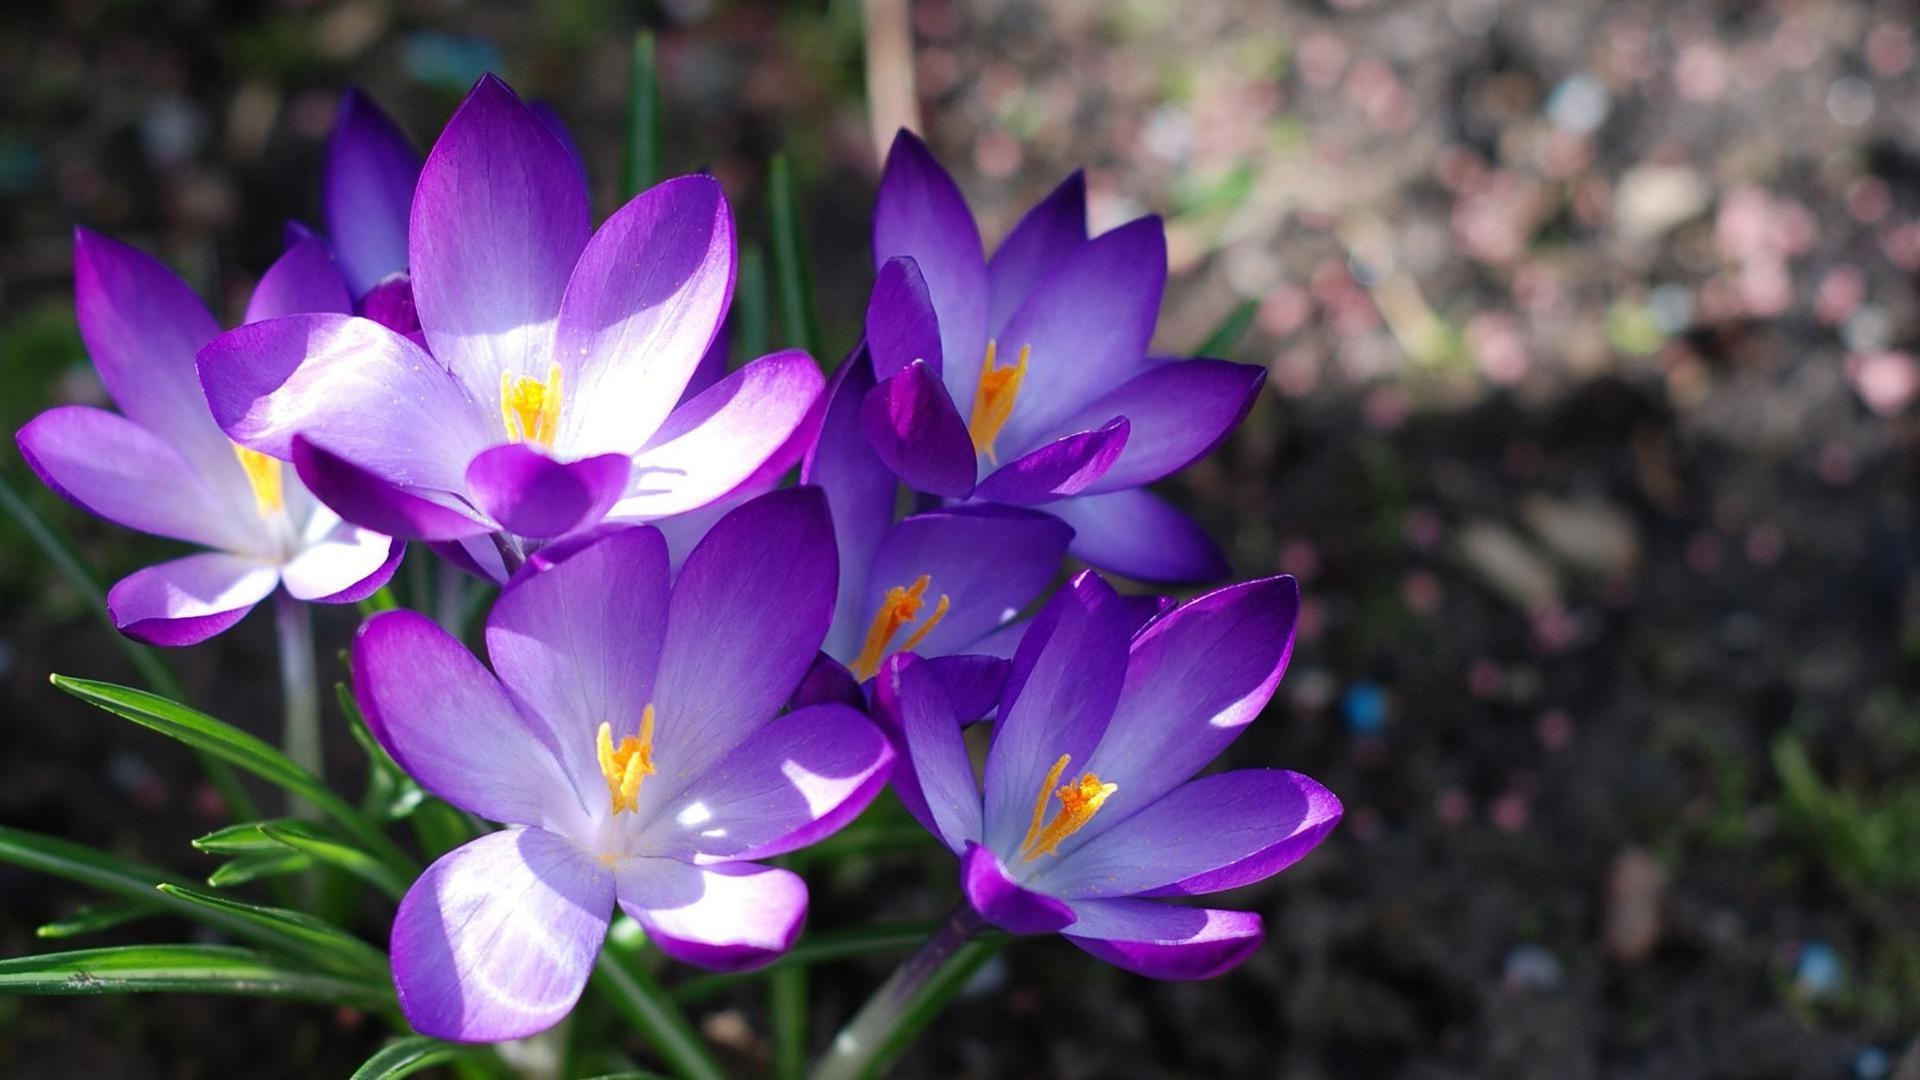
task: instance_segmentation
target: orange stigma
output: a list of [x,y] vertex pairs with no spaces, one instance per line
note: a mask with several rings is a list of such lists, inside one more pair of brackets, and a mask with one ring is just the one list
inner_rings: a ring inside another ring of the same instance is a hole
[[233,450],[252,490],[258,512],[263,519],[283,513],[285,505],[281,461],[262,453],[234,443]]
[[863,682],[873,677],[890,651],[906,651],[915,648],[947,614],[951,600],[946,594],[941,595],[932,614],[895,650],[888,649],[895,635],[919,616],[931,580],[929,575],[921,574],[910,587],[890,587],[870,626],[861,651],[850,666],[856,677]]
[[598,760],[608,787],[613,813],[636,811],[638,795],[644,778],[657,772],[651,756],[656,712],[652,704],[644,707],[639,736],[627,736],[616,746],[612,739],[610,722],[601,722],[597,732],[597,750]]
[[[1040,789],[1030,826],[1021,848],[1024,861],[1032,861],[1043,855],[1053,854],[1059,845],[1086,825],[1109,797],[1117,791],[1117,785],[1103,782],[1092,772],[1083,774],[1079,780],[1054,789],[1070,763],[1070,755],[1062,755],[1055,763]],[[1050,793],[1061,802],[1051,821],[1044,821]]]
[[1027,370],[1031,352],[1030,344],[1020,348],[1016,364],[1009,367],[996,367],[997,341],[989,340],[975,393],[968,424],[968,432],[977,452],[983,453],[991,463],[997,464],[993,443],[1013,412]]
[[509,441],[530,443],[543,449],[550,448],[556,434],[562,399],[562,368],[555,362],[550,367],[545,381],[528,376],[514,376],[511,372],[502,371],[500,396],[503,421]]

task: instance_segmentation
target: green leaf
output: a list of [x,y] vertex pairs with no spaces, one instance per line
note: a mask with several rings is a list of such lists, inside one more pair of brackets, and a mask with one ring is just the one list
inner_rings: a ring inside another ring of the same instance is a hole
[[181,945],[149,945],[81,950],[0,960],[0,994],[95,995],[117,993],[190,992],[285,998],[388,1011],[395,1007],[389,985],[335,975],[300,970],[254,950],[221,946]]
[[328,836],[308,823],[289,821],[267,825],[263,831],[274,841],[310,857],[315,861],[332,865],[371,884],[393,899],[401,898],[412,881],[408,878],[397,874],[389,866],[358,848],[348,845]]
[[825,364],[814,297],[808,251],[796,183],[791,164],[785,155],[776,155],[771,164],[769,178],[770,241],[772,262],[783,326],[788,340],[798,344]]
[[394,1080],[475,1052],[473,1048],[456,1045],[426,1036],[415,1035],[402,1038],[388,1044],[361,1065],[351,1076],[350,1080]]
[[917,947],[935,929],[931,923],[910,923],[807,935],[790,950],[772,963],[753,972],[707,974],[685,980],[673,989],[673,997],[684,1005],[707,999],[734,985],[789,968],[805,968],[815,964],[865,956],[909,951]]
[[624,962],[624,958],[610,951],[602,951],[592,979],[618,1011],[645,1036],[649,1044],[677,1075],[694,1080],[723,1080],[726,1075],[699,1034],[651,974],[641,964]]
[[287,846],[268,835],[266,829],[271,826],[290,822],[294,819],[277,819],[276,820],[249,822],[227,826],[191,841],[192,846],[206,853],[220,855],[240,855],[266,852],[283,853]]
[[329,923],[300,911],[248,903],[164,882],[157,888],[162,894],[225,913],[255,924],[264,936],[283,942],[288,949],[303,955],[323,967],[380,976],[389,971],[385,952]]
[[122,901],[82,906],[70,915],[42,925],[35,929],[35,936],[44,939],[61,939],[99,932],[157,914],[161,909],[153,902]]
[[739,355],[744,360],[751,360],[767,354],[769,339],[769,311],[765,259],[759,245],[750,243],[742,245],[732,311]]
[[1228,314],[1196,348],[1194,352],[1195,357],[1225,358],[1251,325],[1259,306],[1256,301],[1249,299],[1238,303]]
[[657,183],[662,176],[662,111],[655,42],[652,33],[642,30],[634,35],[631,53],[628,120],[621,178],[623,197],[629,199]]
[[221,865],[208,875],[207,884],[217,888],[233,888],[253,881],[306,872],[312,868],[313,860],[301,853],[284,849],[279,851],[253,853],[239,856]]

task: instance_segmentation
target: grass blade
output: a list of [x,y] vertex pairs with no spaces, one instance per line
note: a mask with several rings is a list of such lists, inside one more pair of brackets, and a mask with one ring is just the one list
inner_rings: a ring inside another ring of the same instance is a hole
[[161,909],[151,902],[123,901],[119,902],[83,906],[70,915],[42,925],[35,929],[36,938],[57,940],[99,932],[157,914]]
[[0,960],[0,994],[95,995],[118,993],[176,992],[209,993],[284,998],[391,1011],[395,1005],[388,985],[296,969],[253,950],[221,946],[183,945],[146,945],[81,950]]
[[631,53],[628,120],[621,178],[623,199],[629,199],[660,181],[663,168],[662,110],[655,38],[651,32],[643,30],[634,35]]
[[253,904],[168,883],[157,886],[162,894],[225,913],[256,925],[263,936],[283,942],[286,948],[311,960],[320,966],[354,974],[384,976],[388,969],[387,955],[381,950],[329,923],[300,911]]
[[795,177],[786,155],[776,155],[771,164],[769,178],[770,239],[772,266],[786,341],[805,349],[818,360],[826,355],[822,348],[808,252]]
[[475,1049],[445,1042],[426,1036],[415,1035],[403,1038],[388,1044],[361,1065],[351,1076],[350,1080],[396,1080],[473,1053]]

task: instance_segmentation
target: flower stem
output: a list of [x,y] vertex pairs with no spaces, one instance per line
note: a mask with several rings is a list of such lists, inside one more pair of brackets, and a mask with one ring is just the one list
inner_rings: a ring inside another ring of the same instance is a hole
[[696,1030],[655,978],[639,964],[625,962],[610,950],[604,950],[597,961],[595,980],[608,990],[613,1006],[645,1036],[649,1044],[675,1075],[692,1080],[725,1080],[726,1075]]
[[[320,713],[311,616],[307,606],[283,589],[275,593],[275,613],[279,639],[285,722],[283,733],[284,749],[291,760],[317,778],[323,777],[323,754],[319,717]],[[314,816],[317,812],[298,799],[292,801],[292,811],[297,816]]]
[[489,535],[502,560],[507,577],[511,577],[525,562],[526,554],[517,539],[503,532],[497,532]]
[[983,939],[976,937],[986,924],[964,899],[912,957],[905,961],[836,1036],[828,1052],[814,1068],[811,1080],[849,1080],[878,1076],[946,1006],[980,968],[1010,939],[1000,935]]

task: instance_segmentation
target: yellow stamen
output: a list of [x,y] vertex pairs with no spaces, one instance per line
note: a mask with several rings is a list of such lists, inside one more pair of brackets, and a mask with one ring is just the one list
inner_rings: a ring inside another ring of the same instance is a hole
[[556,434],[562,399],[562,368],[555,362],[550,367],[545,381],[528,376],[514,376],[511,372],[502,371],[500,396],[503,421],[509,441],[529,443],[542,448],[549,448]]
[[989,462],[997,464],[993,443],[1013,412],[1027,370],[1031,352],[1030,344],[1021,346],[1015,366],[996,368],[997,341],[989,340],[970,412],[968,432],[977,451],[985,454]]
[[[1062,755],[1056,762],[1039,790],[1030,827],[1022,844],[1023,859],[1030,862],[1041,856],[1054,853],[1058,846],[1088,823],[1108,798],[1117,791],[1117,785],[1103,782],[1093,773],[1084,773],[1078,781],[1053,789],[1070,764],[1070,755]],[[1061,804],[1052,819],[1043,823],[1050,792]]]
[[[888,590],[870,626],[861,651],[849,667],[862,682],[873,677],[888,654],[894,636],[919,616],[931,576],[922,574],[908,587],[893,586]],[[906,640],[897,651],[911,650],[919,644],[948,613],[951,598],[943,594],[939,599],[934,611]]]
[[260,517],[270,517],[283,512],[285,504],[281,461],[259,452],[234,443],[233,450],[251,487]]
[[656,712],[652,704],[644,707],[639,736],[626,736],[617,746],[613,743],[610,722],[601,722],[597,732],[597,751],[599,763],[608,786],[613,813],[636,811],[638,794],[644,777],[657,772],[651,756]]

